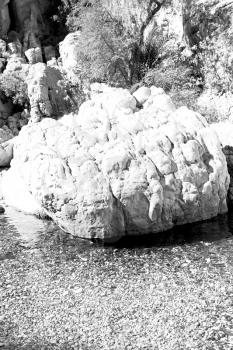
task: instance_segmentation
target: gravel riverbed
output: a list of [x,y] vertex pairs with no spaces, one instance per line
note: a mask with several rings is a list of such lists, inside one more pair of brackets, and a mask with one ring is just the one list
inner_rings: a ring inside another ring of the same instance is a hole
[[64,233],[51,222],[42,221],[16,212],[7,207],[6,213],[0,216],[0,349],[14,350],[53,349],[103,350],[156,349],[162,350],[201,349],[233,349],[233,235],[233,215],[222,217],[205,223],[182,227],[174,231],[162,234],[157,238],[134,239],[133,245],[126,241],[114,246],[105,246],[74,238]]

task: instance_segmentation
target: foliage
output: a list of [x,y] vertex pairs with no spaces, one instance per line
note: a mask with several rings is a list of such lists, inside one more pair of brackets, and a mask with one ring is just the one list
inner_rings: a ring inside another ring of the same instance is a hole
[[203,2],[201,5],[194,2],[191,8],[191,13],[189,13],[189,44],[193,45],[192,49],[195,54],[194,62],[204,80],[205,88],[213,90],[217,93],[223,93],[227,91],[233,91],[233,69],[232,63],[233,61],[232,50],[227,50],[233,46],[232,24],[230,11],[220,6],[213,11],[213,2]]
[[166,44],[162,49],[164,57],[162,56],[153,69],[149,69],[144,78],[143,79],[143,83],[148,86],[156,85],[155,86],[163,88],[165,92],[170,94],[173,100],[177,107],[184,105],[186,105],[191,108],[194,107],[193,103],[197,98],[202,90],[203,81],[197,70],[192,57],[188,58],[183,55],[177,50],[170,48],[166,48]]
[[[83,1],[85,0],[76,1],[78,0],[67,1],[63,0],[63,9],[67,14],[67,25],[71,31],[80,31],[79,47],[79,51],[77,59],[79,70],[78,74],[82,80],[91,81],[104,82],[111,85],[128,86],[141,80],[148,68],[151,68],[157,56],[157,47],[148,43],[143,43],[144,26],[135,26],[135,30],[130,30],[126,28],[123,18],[121,16],[115,17],[112,14],[103,4],[104,2],[97,0]],[[148,12],[148,17],[146,23],[149,22],[152,10]]]
[[114,18],[111,15],[102,5],[100,1],[94,1],[90,7],[83,6],[83,4],[79,3],[74,6],[72,12],[68,18],[68,23],[72,30],[76,30],[81,29],[82,35],[80,35],[79,44],[80,49],[78,55],[77,60],[79,68],[79,73],[82,79],[82,80],[95,81],[103,81],[112,84],[129,85],[131,77],[130,66],[130,46],[134,43],[135,39],[130,36],[126,31],[121,21]]
[[65,73],[63,73],[63,79],[59,81],[58,82],[58,86],[65,91],[65,92],[67,96],[67,100],[70,105],[70,110],[73,111],[77,111],[81,105],[87,98],[87,97],[84,90],[85,90],[80,81],[75,81],[71,83],[71,82],[67,77]]
[[9,72],[1,74],[0,75],[0,93],[7,98],[10,98],[14,104],[21,106],[27,106],[29,103],[28,95],[27,94],[27,85],[25,81],[25,77],[24,74],[18,71],[13,71],[15,72]]

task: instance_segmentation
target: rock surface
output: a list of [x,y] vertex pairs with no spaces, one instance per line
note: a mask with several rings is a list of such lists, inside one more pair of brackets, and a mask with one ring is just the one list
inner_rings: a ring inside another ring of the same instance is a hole
[[39,63],[31,65],[29,72],[27,79],[28,88],[28,92],[31,108],[31,121],[34,122],[40,121],[43,117],[56,117],[65,113],[69,108],[69,101],[66,92],[61,85],[58,84],[62,82],[62,77],[60,71],[53,67],[49,67],[43,63]]
[[163,231],[177,225],[208,219],[227,211],[226,199],[229,182],[226,160],[217,135],[207,124],[204,117],[183,107],[177,110],[163,90],[152,87],[150,95],[141,110],[137,110],[135,98],[126,90],[105,88],[103,92],[95,95],[92,99],[83,104],[78,115],[68,115],[57,121],[47,118],[36,124],[30,124],[23,128],[16,140],[11,171],[16,171],[23,180],[32,196],[65,231],[84,238],[98,238],[106,240],[116,240],[124,235],[141,234]]
[[74,82],[77,78],[76,76],[79,69],[77,61],[77,55],[79,48],[79,42],[80,32],[75,32],[67,35],[63,41],[59,44],[59,49],[60,55],[62,62],[62,67],[69,80],[73,81]]
[[230,175],[230,182],[228,194],[228,201],[229,199],[231,205],[233,205],[233,141],[232,137],[233,129],[233,123],[229,121],[223,121],[225,122],[213,123],[210,127],[217,133],[220,140],[223,152],[226,157],[227,164],[228,168],[228,171]]
[[43,15],[48,8],[51,4],[51,1],[41,0],[2,0],[0,6],[0,21],[1,25],[0,32],[0,36],[6,36],[10,28],[19,34],[23,39],[23,45],[25,50],[34,47],[38,46],[40,42],[40,36],[46,32],[46,28],[47,24]]
[[0,35],[4,37],[6,36],[10,27],[10,18],[8,5],[10,0],[2,0],[0,4]]
[[24,212],[28,214],[31,214],[39,216],[43,216],[44,211],[39,204],[34,198],[29,191],[26,184],[20,175],[14,167],[14,169],[10,168],[9,170],[4,172],[1,177],[0,186],[0,192],[5,201],[10,206],[15,207],[19,210]]

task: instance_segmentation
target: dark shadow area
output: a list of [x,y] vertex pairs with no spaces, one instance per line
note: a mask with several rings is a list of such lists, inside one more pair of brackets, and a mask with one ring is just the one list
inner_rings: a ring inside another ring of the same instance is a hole
[[15,211],[8,208],[5,214],[1,215],[0,222],[0,239],[3,245],[6,240],[6,247],[8,247],[0,257],[0,259],[12,259],[17,251],[23,249],[29,250],[36,249],[46,256],[61,257],[66,260],[75,259],[80,255],[102,247],[108,251],[116,248],[119,249],[152,248],[181,246],[203,242],[212,242],[219,241],[232,237],[233,233],[233,210],[230,210],[228,214],[218,216],[210,220],[178,226],[168,231],[138,236],[129,235],[124,237],[116,243],[108,244],[100,240],[90,240],[72,236],[59,228],[55,223],[50,220],[39,220],[38,218]]
[[159,232],[155,234],[151,234],[139,236],[126,236],[116,243],[114,245],[115,247],[120,248],[125,248],[132,249],[141,247],[142,248],[162,247],[179,245],[190,244],[202,241],[207,242],[212,242],[220,240],[231,237],[233,234],[233,209],[228,214],[220,215],[212,219],[200,222],[193,223],[174,227],[173,229],[163,232]]

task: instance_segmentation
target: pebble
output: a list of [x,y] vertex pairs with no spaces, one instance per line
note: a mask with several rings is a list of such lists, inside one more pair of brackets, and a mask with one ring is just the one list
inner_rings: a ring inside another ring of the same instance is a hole
[[0,214],[3,214],[5,212],[5,208],[4,207],[0,205]]

